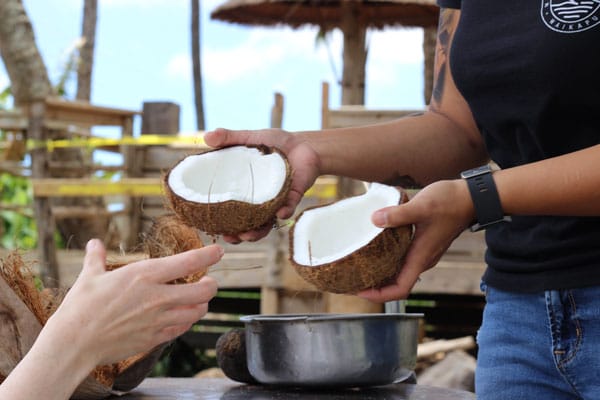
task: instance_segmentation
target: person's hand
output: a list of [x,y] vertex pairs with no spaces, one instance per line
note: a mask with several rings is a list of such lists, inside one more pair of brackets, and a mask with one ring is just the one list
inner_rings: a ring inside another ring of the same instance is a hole
[[206,314],[209,300],[216,294],[217,285],[214,279],[206,276],[195,283],[173,285],[168,282],[206,269],[220,260],[224,250],[219,246],[213,245],[163,258],[142,260],[109,272],[105,270],[105,248],[99,240],[91,240],[87,246],[82,272],[58,309],[43,329],[62,336],[56,345],[65,341],[77,347],[80,354],[94,357],[93,365],[102,365],[120,361],[132,355],[147,351],[184,333],[197,321]]
[[[292,169],[292,181],[290,191],[285,204],[277,211],[276,216],[281,219],[286,219],[292,216],[298,204],[306,191],[312,186],[319,174],[319,159],[317,153],[304,141],[300,140],[296,134],[289,133],[280,129],[270,129],[254,131],[240,130],[236,131],[220,128],[204,134],[204,142],[211,147],[224,147],[234,145],[264,145],[277,148],[285,154]],[[253,231],[245,232],[236,236],[224,236],[225,240],[231,243],[238,243],[242,241],[255,241],[267,235],[273,226],[269,225]]]
[[392,227],[413,224],[415,228],[413,240],[406,255],[403,266],[394,283],[383,288],[367,290],[359,293],[359,296],[375,302],[383,302],[407,298],[412,288],[419,278],[420,274],[436,265],[436,264],[455,238],[467,227],[474,217],[474,212],[470,196],[465,182],[461,180],[436,182],[424,188],[408,202],[398,206],[389,207],[376,211],[372,217],[373,222],[379,227]]

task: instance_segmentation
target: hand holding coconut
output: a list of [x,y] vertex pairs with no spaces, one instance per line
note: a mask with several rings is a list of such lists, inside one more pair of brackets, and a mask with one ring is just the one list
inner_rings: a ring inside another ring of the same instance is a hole
[[[318,157],[314,150],[304,141],[300,140],[293,134],[277,129],[272,129],[256,131],[234,131],[221,128],[205,134],[204,139],[209,146],[218,148],[239,145],[251,146],[260,145],[278,149],[286,158],[291,170],[291,182],[285,198],[275,213],[278,218],[285,219],[291,217],[304,194],[312,185],[320,174]],[[223,235],[225,240],[235,243],[242,241],[255,241],[267,235],[273,226],[267,225],[256,229]],[[255,177],[257,181],[261,177]]]
[[434,183],[424,188],[408,202],[402,205],[383,208],[373,214],[373,222],[379,227],[392,227],[413,224],[415,230],[412,243],[406,255],[403,266],[393,283],[382,288],[363,291],[358,295],[372,301],[381,302],[407,298],[412,288],[417,281],[421,273],[435,266],[452,242],[470,223],[474,217],[473,207],[468,197],[468,188],[463,180],[446,180]]
[[216,294],[217,284],[212,278],[205,277],[194,283],[174,285],[168,283],[182,277],[202,272],[221,258],[223,249],[215,245],[162,258],[142,260],[109,272],[106,270],[105,249],[100,241],[94,239],[88,243],[82,272],[60,306],[44,326],[32,348],[0,386],[0,398],[21,399],[43,398],[48,399],[67,399],[96,366],[111,364],[133,355],[148,351],[160,344],[168,341],[183,333],[207,312],[208,301]]

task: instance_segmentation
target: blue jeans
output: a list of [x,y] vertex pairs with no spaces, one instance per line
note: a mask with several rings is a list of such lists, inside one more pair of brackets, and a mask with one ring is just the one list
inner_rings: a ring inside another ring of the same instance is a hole
[[600,399],[600,287],[594,287],[527,294],[504,292],[482,284],[486,299],[482,325],[477,337],[479,348],[475,383],[477,396],[481,400],[517,399],[537,400]]

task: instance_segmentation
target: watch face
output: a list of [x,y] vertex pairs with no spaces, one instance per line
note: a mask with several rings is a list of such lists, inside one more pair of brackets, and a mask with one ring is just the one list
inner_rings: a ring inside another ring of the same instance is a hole
[[466,179],[480,175],[491,172],[492,170],[490,166],[489,165],[485,165],[469,170],[465,171],[461,173],[461,178]]

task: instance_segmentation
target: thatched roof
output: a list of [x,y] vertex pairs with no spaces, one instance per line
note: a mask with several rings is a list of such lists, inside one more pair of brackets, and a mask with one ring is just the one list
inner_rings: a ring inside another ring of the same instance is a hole
[[284,25],[296,28],[303,25],[316,25],[326,29],[330,29],[339,26],[342,19],[341,3],[345,1],[353,1],[359,12],[359,24],[365,27],[382,29],[387,26],[432,27],[437,25],[439,10],[435,0],[290,0],[229,0],[214,10],[211,14],[211,18],[240,24],[269,26]]

